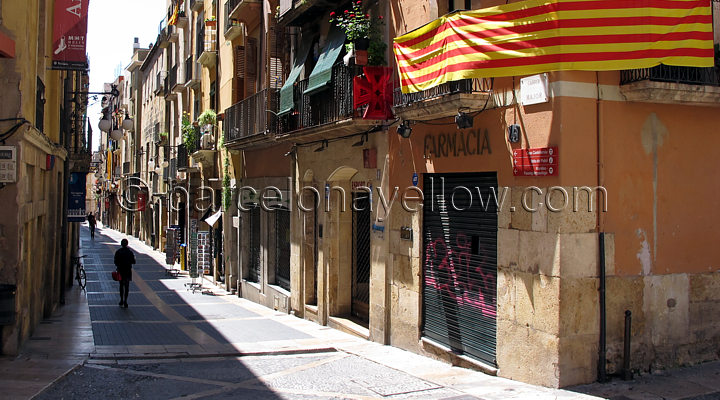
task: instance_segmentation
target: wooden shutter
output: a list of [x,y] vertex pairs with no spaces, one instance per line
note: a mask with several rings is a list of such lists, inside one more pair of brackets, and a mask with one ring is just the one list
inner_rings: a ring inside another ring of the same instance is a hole
[[270,56],[269,61],[269,68],[270,88],[275,89],[280,89],[284,83],[283,66],[283,59],[285,39],[284,30],[278,26],[274,19],[272,20],[269,37],[269,52]]
[[235,64],[234,89],[235,90],[234,97],[234,102],[237,102],[245,98],[245,87],[244,83],[245,75],[245,50],[244,46],[235,46],[235,55],[234,60]]
[[250,94],[254,94],[256,91],[257,63],[257,57],[258,51],[256,38],[246,38],[245,55],[245,74],[246,84],[245,82],[246,91]]

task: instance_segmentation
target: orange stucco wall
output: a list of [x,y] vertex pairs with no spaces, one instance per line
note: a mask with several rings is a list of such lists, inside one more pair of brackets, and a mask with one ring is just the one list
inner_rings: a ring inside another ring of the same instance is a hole
[[[720,203],[720,187],[712,183],[720,181],[720,171],[713,153],[720,145],[720,138],[717,134],[717,108],[601,100],[589,97],[555,97],[547,103],[529,106],[514,105],[487,110],[475,117],[473,129],[458,130],[452,118],[413,125],[411,139],[404,139],[395,134],[389,135],[391,186],[408,187],[413,173],[498,171],[498,185],[511,187],[596,186],[599,178],[608,193],[608,212],[600,214],[600,230],[615,234],[615,262],[617,275],[637,275],[710,272],[720,270],[720,249],[715,245],[717,216]],[[512,148],[559,146],[559,175],[555,177],[514,177],[512,173]],[[474,137],[488,133],[490,151],[472,155],[464,153],[425,157],[428,143],[437,145],[440,136]],[[617,84],[619,75],[614,72],[598,74],[572,71],[551,74],[551,80],[593,83],[598,77],[601,85]],[[514,123],[522,126],[521,143],[507,143],[507,126]],[[495,82],[495,92],[511,90],[520,80],[507,78]],[[598,171],[598,131],[601,137],[602,169]]]
[[621,274],[661,274],[687,272],[692,273],[716,271],[720,269],[720,249],[717,245],[718,208],[720,204],[720,171],[715,153],[720,144],[720,138],[717,134],[718,108],[611,102],[606,102],[601,109],[604,156],[603,183],[608,189],[610,207],[604,226],[605,231],[616,233],[616,273]]

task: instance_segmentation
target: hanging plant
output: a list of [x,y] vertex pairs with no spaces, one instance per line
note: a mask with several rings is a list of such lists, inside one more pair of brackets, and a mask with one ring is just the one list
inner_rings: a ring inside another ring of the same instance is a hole
[[198,118],[198,122],[201,126],[210,125],[215,126],[217,123],[217,115],[215,111],[211,109],[206,109],[208,110],[203,111]]

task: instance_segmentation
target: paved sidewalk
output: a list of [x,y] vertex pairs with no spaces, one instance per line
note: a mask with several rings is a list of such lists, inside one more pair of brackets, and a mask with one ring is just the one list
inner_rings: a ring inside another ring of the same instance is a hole
[[[128,238],[137,259],[126,310],[118,306],[117,283],[111,281],[112,256],[124,236],[109,229],[102,229],[91,242],[84,227],[81,238],[82,251],[87,254],[88,286],[87,298],[75,288],[68,292],[68,301],[51,320],[43,321],[19,358],[0,360],[4,398],[29,398],[46,388],[37,398],[242,398],[344,398],[510,399],[596,399],[580,392],[608,395],[617,399],[653,399],[661,397],[632,397],[639,392],[611,384],[575,388],[571,391],[537,387],[456,367],[396,348],[360,339],[342,332],[269,309],[229,294],[205,281],[205,292],[193,292],[187,289],[188,276],[171,277],[165,273],[164,256],[133,238]],[[699,376],[711,380],[702,384],[710,388],[720,369],[696,369]],[[681,382],[675,382],[670,389],[690,394]]]

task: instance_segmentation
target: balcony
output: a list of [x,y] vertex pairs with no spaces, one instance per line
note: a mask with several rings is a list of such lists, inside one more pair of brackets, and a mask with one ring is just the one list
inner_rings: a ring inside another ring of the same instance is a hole
[[154,91],[155,95],[162,96],[164,96],[166,92],[166,88],[165,84],[166,84],[164,75],[164,71],[162,71],[157,73],[156,80],[156,86]]
[[185,88],[184,83],[182,80],[182,76],[179,74],[179,70],[177,64],[170,69],[169,77],[168,86],[172,93],[178,93],[182,92]]
[[177,5],[179,8],[176,25],[181,28],[186,28],[189,21],[186,15],[184,8],[184,4],[177,4],[179,0],[177,0],[172,2],[172,3],[168,9],[167,18],[169,22],[174,14],[175,8]]
[[447,82],[436,87],[420,92],[404,94],[398,87],[393,94],[393,106],[396,116],[409,120],[427,120],[447,117],[457,114],[458,109],[465,108],[476,110],[491,107],[491,92],[493,88],[493,79],[466,79],[462,80]]
[[309,79],[302,80],[295,85],[294,92],[296,106],[293,112],[280,118],[276,135],[277,140],[290,140],[297,143],[305,143],[322,139],[328,139],[367,131],[371,127],[382,124],[384,122],[373,120],[365,120],[361,118],[361,109],[353,109],[353,78],[357,75],[355,67],[349,67],[340,63],[332,67],[332,77],[328,88],[316,94],[306,94],[302,93],[308,88]]
[[252,31],[259,24],[262,7],[262,2],[258,0],[227,0],[225,4],[226,10],[226,15],[228,19],[240,21],[248,26],[248,31]]
[[167,25],[167,18],[163,18],[160,22],[158,28],[158,38],[157,43],[160,48],[168,48],[170,41],[170,37],[169,30],[170,26]]
[[225,4],[225,15],[224,34],[226,40],[231,41],[239,37],[242,33],[242,29],[240,21],[236,18],[231,17],[230,12],[231,11],[230,7],[232,7],[234,3],[237,3],[237,0],[228,0]]
[[[278,90],[274,89],[265,89],[244,99],[225,110],[224,127],[225,142],[229,148],[238,148],[254,144],[265,139],[267,133],[276,131],[270,127],[275,125],[275,118],[267,110],[272,108],[268,105],[268,93],[271,100],[277,99]],[[268,121],[268,115],[272,116]]]
[[190,7],[192,11],[198,12],[202,11],[202,10],[204,6],[204,1],[202,0],[191,0],[190,3]]
[[208,131],[204,127],[202,131],[200,127],[196,127],[196,140],[193,146],[193,150],[190,155],[194,163],[202,165],[203,169],[213,168],[215,164],[215,155],[217,152],[215,148],[216,141],[215,138],[215,128],[213,125]]
[[177,27],[174,25],[168,25],[167,30],[168,39],[169,41],[174,43],[178,43],[179,39],[179,33]]
[[628,101],[674,104],[683,104],[707,106],[716,106],[720,101],[720,64],[715,66],[707,68],[687,67],[660,65],[651,68],[628,70],[621,71],[620,82],[620,91]]
[[300,26],[317,19],[327,16],[330,10],[338,6],[338,2],[331,2],[324,0],[280,0],[279,11],[280,15],[278,20],[279,24],[286,26]]
[[217,38],[215,29],[207,29],[204,33],[204,41],[198,43],[204,44],[203,50],[200,54],[198,58],[198,63],[208,68],[214,67],[217,61]]
[[199,65],[193,61],[193,57],[192,55],[186,59],[185,64],[185,88],[195,89],[200,87],[201,81],[201,69]]

